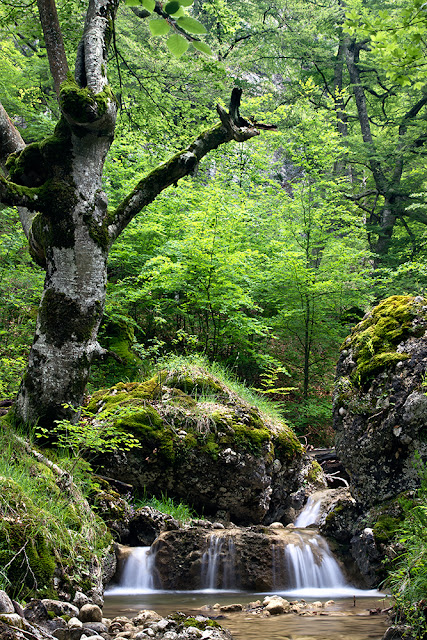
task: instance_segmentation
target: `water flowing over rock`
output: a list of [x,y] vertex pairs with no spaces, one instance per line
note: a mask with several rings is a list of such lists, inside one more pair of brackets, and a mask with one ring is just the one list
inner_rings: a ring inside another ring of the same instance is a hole
[[423,381],[427,364],[427,300],[421,297],[393,296],[374,308],[353,330],[344,343],[338,364],[334,398],[334,423],[337,452],[351,479],[350,489],[357,502],[366,508],[395,496],[401,492],[417,486],[418,479],[414,462],[417,451],[423,460],[427,460],[427,443],[425,439],[425,429],[427,421],[427,397],[424,392]]
[[[219,586],[222,589],[235,589],[239,586],[236,583],[236,575],[237,571],[235,542],[233,536],[227,536],[211,534],[207,550],[203,554],[202,558],[201,577],[201,589],[215,589]],[[218,580],[219,575],[222,578]]]
[[150,547],[136,547],[131,549],[128,548],[125,556],[121,573],[121,587],[127,590],[148,591],[154,589],[155,585],[154,570],[155,554],[150,552]]
[[203,589],[212,590],[242,590],[262,591],[291,589],[344,587],[347,582],[325,539],[318,535],[316,530],[280,526],[276,523],[270,527],[229,528],[217,530],[207,527],[196,526],[162,533],[152,546],[148,556],[146,548],[126,550],[127,559],[121,574],[119,586],[113,590],[143,590],[153,588],[171,590]]

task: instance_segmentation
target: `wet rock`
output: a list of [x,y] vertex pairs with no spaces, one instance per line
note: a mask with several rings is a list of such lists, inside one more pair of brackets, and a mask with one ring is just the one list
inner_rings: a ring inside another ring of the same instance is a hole
[[137,510],[131,518],[129,522],[129,533],[128,544],[132,546],[150,546],[159,535],[164,531],[175,530],[180,528],[179,522],[170,515],[164,514],[157,510],[151,507],[144,507]]
[[[210,546],[212,555],[215,546],[222,559],[217,568],[217,584],[230,588],[237,587],[243,589],[263,591],[270,589],[273,583],[271,557],[271,545],[276,541],[280,541],[281,531],[266,529],[268,534],[248,528],[240,528],[220,530],[212,530],[196,527],[190,527],[184,530],[167,532],[160,535],[151,549],[155,556],[156,577],[160,583],[156,586],[166,589],[188,589],[190,584],[195,589],[210,587],[208,583],[203,583],[203,577],[207,578],[207,567],[206,562]],[[225,583],[227,571],[227,562],[229,567],[229,584]]]
[[0,590],[0,613],[14,613],[15,611],[12,601],[4,590]]
[[84,604],[80,610],[78,617],[83,623],[88,622],[102,622],[102,611],[100,607],[96,605],[92,604]]
[[79,617],[79,609],[74,605],[70,603],[57,600],[49,599],[42,599],[41,601],[44,606],[48,612],[52,612],[59,617],[63,615],[73,617]]
[[365,528],[362,532],[351,540],[351,552],[356,561],[358,567],[363,576],[365,577],[370,585],[375,584],[377,577],[377,573],[381,566],[383,556],[379,551],[376,544],[372,529],[370,528]]

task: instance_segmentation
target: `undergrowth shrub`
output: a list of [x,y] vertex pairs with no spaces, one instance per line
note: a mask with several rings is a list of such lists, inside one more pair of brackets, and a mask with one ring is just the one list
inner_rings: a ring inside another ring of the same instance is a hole
[[423,638],[427,632],[427,494],[427,466],[418,456],[416,464],[420,479],[420,485],[417,498],[416,505],[409,509],[398,531],[397,539],[404,549],[395,562],[388,576],[386,583],[392,591],[400,617],[404,618],[412,626],[412,632],[417,639]]
[[[26,599],[32,597],[55,597],[58,588],[67,591],[72,596],[77,589],[87,591],[96,586],[100,575],[95,568],[100,566],[101,559],[111,542],[111,537],[104,524],[91,510],[81,489],[81,480],[88,470],[82,467],[74,476],[74,484],[70,486],[67,480],[68,476],[59,472],[31,454],[32,444],[28,446],[25,439],[3,420],[1,424],[0,444],[0,584],[13,598]],[[68,461],[57,457],[55,461],[58,466]]]

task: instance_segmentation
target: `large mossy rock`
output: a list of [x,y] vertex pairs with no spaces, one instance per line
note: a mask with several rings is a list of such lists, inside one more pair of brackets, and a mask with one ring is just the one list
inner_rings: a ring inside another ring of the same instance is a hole
[[338,363],[334,399],[334,428],[336,432],[336,447],[338,455],[351,478],[351,491],[358,502],[365,507],[387,500],[406,490],[417,486],[416,456],[418,452],[423,460],[427,460],[427,398],[423,384],[427,363],[427,300],[420,297],[394,296],[385,300],[364,317],[344,343]]
[[140,446],[129,451],[103,455],[97,462],[107,475],[133,485],[136,490],[159,496],[163,493],[190,504],[200,512],[244,524],[285,518],[290,505],[290,494],[297,489],[300,482],[299,474],[303,464],[303,449],[292,430],[283,422],[269,419],[219,380],[199,367],[194,366],[182,371],[162,372],[146,382],[120,383],[109,389],[95,393],[88,406],[98,421],[112,421],[117,429],[132,433],[139,440]]

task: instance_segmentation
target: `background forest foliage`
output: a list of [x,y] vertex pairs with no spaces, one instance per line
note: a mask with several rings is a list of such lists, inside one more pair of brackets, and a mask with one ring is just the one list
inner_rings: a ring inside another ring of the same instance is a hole
[[[106,162],[105,185],[111,205],[116,205],[141,176],[216,121],[215,102],[227,103],[233,85],[244,88],[243,114],[253,120],[272,123],[278,127],[247,143],[235,143],[210,154],[192,177],[167,190],[132,223],[113,247],[109,263],[108,302],[101,333],[102,343],[122,359],[110,359],[93,369],[91,389],[144,376],[160,357],[199,353],[226,366],[249,384],[278,401],[299,435],[318,445],[330,443],[330,391],[340,343],[371,304],[388,294],[423,293],[427,276],[425,241],[425,100],[424,70],[425,7],[417,0],[388,3],[352,1],[345,10],[334,0],[322,5],[298,1],[259,3],[210,0],[197,2],[188,10],[206,27],[211,56],[190,49],[179,58],[172,56],[164,38],[152,37],[152,29],[125,4],[120,8],[115,29],[115,46],[109,72],[121,107],[118,134]],[[51,132],[59,114],[33,4],[29,4],[24,14],[13,4],[4,3],[0,11],[0,81],[4,105],[29,143]],[[44,273],[30,262],[14,210],[3,209],[0,222],[0,333],[0,397],[12,396],[16,390],[25,365]],[[70,57],[75,49],[84,1],[57,3]],[[355,72],[359,75],[363,101],[355,90]]]

